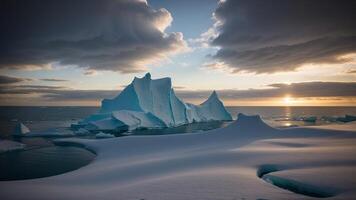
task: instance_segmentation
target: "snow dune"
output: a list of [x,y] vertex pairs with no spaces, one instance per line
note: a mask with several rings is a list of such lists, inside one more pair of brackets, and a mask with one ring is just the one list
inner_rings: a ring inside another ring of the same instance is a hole
[[219,199],[315,199],[319,197],[328,197],[332,199],[353,199],[356,195],[356,181],[351,174],[356,174],[356,158],[354,154],[356,147],[356,132],[349,131],[308,128],[275,129],[268,126],[257,116],[247,116],[240,114],[237,120],[227,127],[199,133],[153,136],[133,136],[96,140],[69,138],[56,140],[58,144],[77,144],[96,152],[97,156],[93,162],[86,166],[71,172],[56,176],[38,179],[20,181],[0,182],[0,196],[12,199],[144,199],[192,199],[196,200]]

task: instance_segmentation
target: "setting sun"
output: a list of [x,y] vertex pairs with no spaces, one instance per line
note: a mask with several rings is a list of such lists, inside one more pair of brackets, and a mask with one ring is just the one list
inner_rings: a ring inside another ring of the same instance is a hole
[[283,103],[289,105],[293,103],[293,99],[289,96],[285,96],[283,99]]

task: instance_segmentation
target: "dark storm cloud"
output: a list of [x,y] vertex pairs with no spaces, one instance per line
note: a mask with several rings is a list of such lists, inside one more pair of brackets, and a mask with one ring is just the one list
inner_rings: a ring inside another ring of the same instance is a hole
[[224,3],[220,3],[214,14],[217,21],[216,28],[218,32],[218,36],[211,41],[211,44],[222,48],[212,57],[218,61],[223,62],[233,69],[234,72],[245,71],[259,73],[270,73],[282,71],[291,71],[306,63],[339,63],[347,61],[338,57],[347,54],[356,52],[356,33],[355,18],[356,2],[352,0],[272,0],[268,1],[250,0],[226,0]]
[[29,81],[32,79],[25,78],[21,78],[8,76],[0,75],[0,84],[10,84],[17,83],[25,81]]
[[163,58],[168,54],[180,51],[186,46],[181,33],[165,33],[164,29],[169,25],[172,19],[170,13],[164,9],[153,9],[143,1],[135,0],[59,0],[2,0],[0,4],[0,68],[14,68],[18,69],[43,66],[53,62],[58,62],[63,65],[76,65],[87,69],[119,71],[124,73],[140,71],[144,69],[145,65]]
[[[268,88],[262,89],[234,90],[221,90],[217,91],[219,96],[223,101],[229,99],[235,100],[249,98],[264,98],[281,97],[288,95],[295,97],[356,97],[356,82],[300,82],[302,83],[282,84],[271,84]],[[33,94],[41,94],[41,97],[47,100],[54,101],[65,101],[80,100],[84,101],[89,100],[94,100],[99,101],[105,98],[112,98],[119,94],[121,90],[74,90],[69,88],[58,86],[45,86],[24,85],[20,86],[14,86],[0,87],[0,94],[4,95],[5,94],[9,95],[14,94],[20,95]],[[210,95],[212,91],[204,90],[177,90],[176,93],[180,98],[187,99],[205,99]]]

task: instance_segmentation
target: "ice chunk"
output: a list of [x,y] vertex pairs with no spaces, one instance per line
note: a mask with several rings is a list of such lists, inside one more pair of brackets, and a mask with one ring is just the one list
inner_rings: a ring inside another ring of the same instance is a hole
[[336,120],[338,121],[347,123],[348,122],[356,121],[356,116],[350,115],[345,115],[345,117],[338,117]]
[[15,136],[22,136],[30,132],[29,128],[27,127],[22,123],[18,123],[15,128],[15,130],[13,134]]
[[95,135],[97,139],[98,137],[98,139],[105,138],[111,138],[116,137],[112,134],[110,134],[101,132]]
[[90,131],[86,130],[88,129],[83,128],[79,128],[78,130],[74,132],[75,134],[76,135],[81,136],[90,134]]
[[196,105],[186,103],[187,109],[187,119],[190,123],[195,122],[200,122],[218,120],[232,120],[232,119],[231,115],[227,112],[223,104],[219,99],[216,92],[214,90],[213,92],[207,100],[203,103],[198,106]]
[[106,131],[111,130],[116,131],[125,130],[127,129],[127,125],[116,119],[111,117],[112,118],[108,118],[96,121],[90,122],[85,128],[90,131]]
[[302,121],[311,123],[315,123],[317,119],[318,118],[314,116],[310,116],[308,117],[304,117],[303,116]]
[[210,96],[205,102],[200,105],[200,108],[201,116],[203,116],[207,119],[205,120],[232,120],[232,118],[230,114],[228,113],[223,104],[219,99],[217,94],[216,91],[213,91],[213,92]]

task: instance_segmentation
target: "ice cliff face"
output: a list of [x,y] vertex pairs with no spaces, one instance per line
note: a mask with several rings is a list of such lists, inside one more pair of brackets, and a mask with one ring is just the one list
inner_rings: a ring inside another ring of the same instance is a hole
[[128,129],[133,129],[141,127],[149,128],[170,127],[195,122],[202,122],[216,120],[232,120],[231,116],[226,110],[223,104],[219,99],[215,91],[211,95],[205,102],[200,105],[196,105],[185,103],[178,98],[172,88],[171,78],[151,79],[151,75],[148,73],[142,78],[135,77],[132,83],[127,86],[118,96],[112,99],[104,99],[99,113],[91,116],[81,122],[90,124],[89,128],[101,130],[110,129],[117,126],[119,127],[126,125]]

